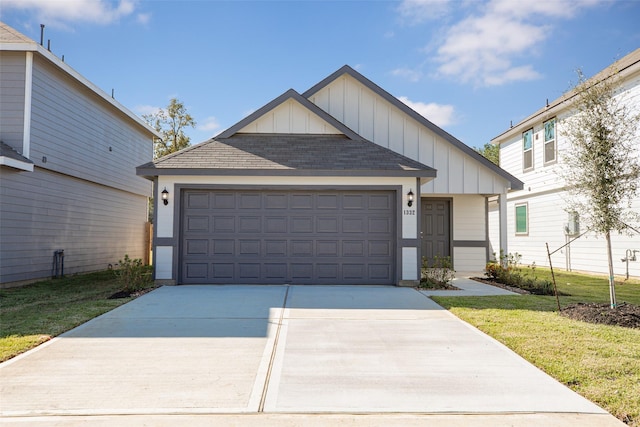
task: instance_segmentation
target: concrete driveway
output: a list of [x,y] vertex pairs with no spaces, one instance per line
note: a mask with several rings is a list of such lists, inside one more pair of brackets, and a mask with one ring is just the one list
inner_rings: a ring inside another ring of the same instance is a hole
[[420,292],[409,288],[354,286],[181,286],[160,288],[83,325],[26,354],[0,365],[0,425],[153,425],[160,426],[189,425],[286,426],[305,425],[386,426],[390,425],[479,426],[624,426],[599,407],[566,388],[494,340],[456,318]]

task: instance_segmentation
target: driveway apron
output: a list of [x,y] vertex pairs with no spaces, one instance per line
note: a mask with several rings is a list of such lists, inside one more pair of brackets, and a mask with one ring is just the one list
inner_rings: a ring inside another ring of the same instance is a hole
[[457,318],[414,289],[378,286],[181,286],[160,288],[85,324],[28,353],[0,365],[0,413],[4,418],[65,415],[88,416],[135,415],[244,414],[348,413],[475,414],[553,413],[607,415],[605,411],[551,378],[502,345]]

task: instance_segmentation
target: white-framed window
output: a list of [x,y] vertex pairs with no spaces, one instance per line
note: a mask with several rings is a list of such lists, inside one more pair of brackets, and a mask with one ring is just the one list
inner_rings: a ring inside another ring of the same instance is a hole
[[557,158],[556,145],[556,119],[554,118],[544,122],[544,163],[546,164],[555,162]]
[[523,172],[528,170],[533,169],[533,129],[529,129],[522,134],[523,150]]
[[528,235],[528,217],[529,219],[528,210],[528,203],[523,203],[521,204],[515,204],[515,222],[516,228],[515,226],[516,235]]

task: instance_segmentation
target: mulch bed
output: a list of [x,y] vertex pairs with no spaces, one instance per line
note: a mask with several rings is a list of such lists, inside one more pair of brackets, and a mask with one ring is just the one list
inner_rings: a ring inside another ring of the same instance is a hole
[[108,297],[107,299],[119,299],[133,297],[135,298],[147,293],[155,289],[156,289],[156,287],[152,287],[150,288],[146,288],[141,290],[133,291],[128,291],[122,290],[115,293]]
[[640,306],[625,303],[619,304],[615,309],[611,309],[609,303],[576,303],[563,308],[560,314],[571,319],[592,323],[610,325],[616,325],[631,328],[640,328]]
[[489,285],[501,288],[515,293],[524,294],[532,294],[528,291],[520,288],[510,286],[485,278],[475,277],[471,277],[470,279]]

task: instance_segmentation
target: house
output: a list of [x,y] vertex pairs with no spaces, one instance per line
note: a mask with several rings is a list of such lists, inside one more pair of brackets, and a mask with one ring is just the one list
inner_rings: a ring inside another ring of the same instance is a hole
[[151,182],[135,175],[135,166],[152,159],[153,138],[157,136],[156,132],[123,106],[42,46],[5,24],[0,22],[0,285],[7,286],[63,274],[69,274],[107,269],[127,254],[133,258],[145,258],[145,240],[148,198],[151,194]]
[[[534,113],[493,139],[491,143],[500,145],[500,163],[503,168],[524,182],[524,188],[510,192],[507,197],[507,221],[508,249],[505,253],[520,253],[523,264],[549,265],[546,242],[552,252],[587,231],[580,221],[580,213],[567,211],[565,184],[556,171],[564,167],[563,157],[571,154],[569,142],[563,132],[563,121],[576,113],[572,108],[575,92],[569,92]],[[608,274],[607,250],[604,238],[598,238],[591,231],[556,253],[552,259],[553,266],[569,270]],[[593,77],[590,81],[595,82],[615,76],[620,87],[616,96],[640,113],[640,48],[624,57]],[[612,233],[612,244],[615,273],[621,275],[640,276],[640,236]],[[497,202],[492,201],[490,209],[491,237],[492,245],[499,254],[498,208]],[[640,214],[640,197],[631,202],[633,209]]]
[[156,194],[154,249],[155,279],[161,282],[186,284],[209,283],[388,284],[414,284],[419,278],[422,257],[450,256],[458,271],[480,271],[488,260],[487,196],[504,195],[512,188],[522,188],[522,183],[438,127],[349,66],[344,66],[302,94],[291,89],[212,139],[138,167],[137,173],[155,182]]

